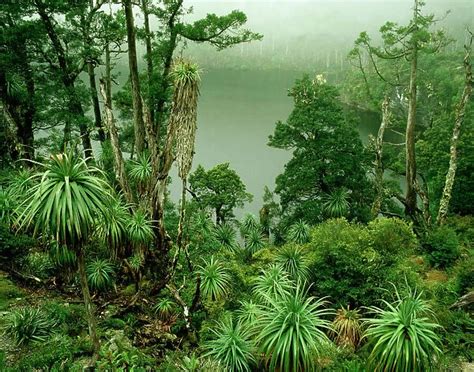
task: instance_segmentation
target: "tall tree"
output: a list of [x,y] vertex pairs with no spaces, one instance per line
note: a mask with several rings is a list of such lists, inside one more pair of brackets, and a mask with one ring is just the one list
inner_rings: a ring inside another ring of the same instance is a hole
[[130,78],[132,93],[133,114],[135,139],[134,145],[134,149],[138,155],[145,149],[145,125],[143,119],[143,110],[141,93],[140,88],[140,82],[138,68],[138,63],[136,43],[136,34],[132,2],[131,0],[123,0],[123,5],[125,13],[127,36],[128,53]]
[[368,212],[364,206],[371,197],[371,186],[366,176],[367,160],[357,131],[346,118],[341,104],[338,100],[338,90],[327,83],[318,75],[314,80],[305,75],[302,79],[297,80],[289,95],[293,98],[294,108],[286,122],[277,121],[274,134],[270,136],[269,146],[293,151],[291,160],[286,164],[283,173],[277,177],[275,191],[280,197],[280,201],[284,215],[283,223],[289,225],[300,219],[310,223],[320,222],[323,217],[325,199],[334,193],[341,192],[348,197],[350,206],[350,216],[365,220]]
[[444,187],[437,217],[437,223],[440,225],[444,223],[448,212],[450,202],[457,169],[458,147],[459,139],[461,132],[461,128],[463,124],[467,106],[471,97],[473,85],[474,84],[472,70],[471,57],[473,34],[470,32],[470,40],[468,45],[466,45],[466,53],[463,61],[465,73],[465,84],[461,98],[456,108],[455,121],[451,139],[450,154],[450,159]]
[[68,44],[60,38],[64,33],[58,32],[55,20],[52,15],[56,12],[66,13],[68,8],[67,4],[48,2],[47,3],[40,0],[34,0],[34,4],[45,31],[49,38],[51,47],[57,63],[51,62],[51,67],[57,70],[65,89],[68,100],[68,107],[71,117],[67,118],[64,130],[64,145],[70,144],[71,138],[72,125],[76,120],[79,127],[84,153],[86,158],[92,158],[93,154],[88,123],[82,104],[75,86],[77,78],[82,71],[85,64],[85,60],[79,60],[79,63],[75,63],[74,58],[68,54],[64,46]]
[[[373,45],[370,38],[366,32],[361,33],[355,44],[355,50],[350,54],[358,57],[360,62],[361,50],[366,50],[369,62],[386,87],[395,89],[397,95],[400,96],[400,88],[405,88],[404,93],[406,97],[407,112],[405,132],[405,166],[406,192],[403,201],[405,208],[405,213],[415,219],[418,210],[417,205],[417,193],[420,189],[417,180],[417,173],[415,152],[418,90],[419,82],[418,66],[420,55],[425,54],[435,53],[447,44],[448,40],[443,31],[431,31],[432,26],[437,22],[433,15],[423,15],[421,10],[424,3],[420,0],[414,0],[413,15],[410,23],[406,26],[401,26],[393,22],[388,22],[380,28],[382,45],[377,47]],[[393,64],[398,64],[398,69],[392,70],[393,76],[386,75],[380,65],[387,61]],[[403,61],[408,61],[408,76],[404,76],[399,67],[403,65]],[[367,79],[364,74],[364,78],[367,85]]]

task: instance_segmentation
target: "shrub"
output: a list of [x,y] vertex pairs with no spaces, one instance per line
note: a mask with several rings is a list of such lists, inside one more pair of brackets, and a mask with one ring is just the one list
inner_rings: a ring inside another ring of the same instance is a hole
[[424,246],[427,251],[430,263],[434,266],[444,268],[453,264],[459,256],[459,243],[457,235],[454,230],[446,226],[442,226],[436,228],[427,235]]
[[368,224],[368,227],[371,243],[375,251],[380,254],[387,264],[392,264],[400,258],[405,257],[413,253],[418,244],[416,237],[410,225],[398,218],[379,218],[372,221]]
[[18,362],[18,369],[22,371],[59,371],[68,370],[73,360],[75,348],[73,341],[69,337],[62,335],[54,335],[51,339],[41,343],[38,347],[30,349],[28,353]]
[[26,235],[12,233],[10,229],[5,225],[0,223],[0,260],[9,264],[9,265],[20,260],[33,248],[37,245],[37,241],[34,239]]
[[36,308],[24,307],[12,311],[7,318],[5,329],[5,333],[14,340],[17,345],[21,346],[26,345],[31,342],[44,342],[50,334],[55,324],[52,320],[48,318],[44,312]]
[[474,257],[471,257],[464,261],[457,268],[456,282],[455,287],[456,291],[459,295],[463,295],[474,288]]
[[245,371],[251,371],[251,367],[255,360],[253,353],[253,346],[251,341],[249,332],[238,323],[233,322],[232,318],[228,317],[225,321],[218,322],[216,328],[211,330],[214,335],[213,338],[205,343],[205,352],[204,356],[214,358],[227,368],[230,371],[234,371],[238,372]]
[[25,268],[27,272],[40,278],[45,279],[49,277],[52,273],[54,265],[48,253],[40,252],[32,252],[27,255],[25,259]]
[[397,300],[393,303],[384,302],[386,308],[370,307],[371,312],[377,317],[373,319],[366,319],[367,329],[365,335],[369,340],[369,345],[372,349],[369,359],[369,363],[374,370],[393,371],[422,371],[431,370],[433,358],[441,353],[439,337],[436,332],[440,326],[430,321],[428,317],[433,315],[431,310],[421,298],[421,293],[418,294],[414,291],[401,298],[396,288],[395,290]]
[[62,303],[57,301],[47,301],[41,306],[41,310],[45,313],[46,317],[62,328],[64,333],[70,336],[76,336],[82,333],[87,326],[85,311],[84,306],[79,304]]
[[115,270],[113,265],[110,261],[102,259],[96,259],[88,264],[86,268],[87,278],[90,287],[95,290],[100,291],[105,290],[109,288],[113,285],[114,281]]
[[258,331],[256,339],[259,351],[263,353],[268,362],[270,370],[292,371],[306,371],[314,369],[314,362],[321,344],[328,341],[324,331],[331,328],[329,322],[323,318],[332,312],[322,307],[327,303],[323,300],[317,300],[312,297],[306,297],[306,292],[298,285],[295,290],[288,294],[274,298],[269,298],[268,302],[262,306],[262,311],[257,325]]
[[328,221],[317,226],[312,232],[312,239],[309,245],[313,256],[310,265],[310,281],[314,283],[312,290],[319,296],[329,296],[333,302],[341,306],[349,304],[353,307],[364,306],[369,306],[385,294],[382,288],[388,288],[389,280],[395,280],[395,267],[387,264],[384,258],[371,247],[369,231],[364,226],[350,223],[343,219]]
[[265,238],[263,234],[260,229],[254,229],[247,233],[245,237],[245,250],[248,258],[251,258],[254,254],[265,246]]

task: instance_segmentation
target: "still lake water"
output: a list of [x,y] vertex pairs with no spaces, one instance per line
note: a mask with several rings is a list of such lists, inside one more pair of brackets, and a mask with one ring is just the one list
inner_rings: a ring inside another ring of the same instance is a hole
[[[273,189],[276,176],[283,171],[284,165],[291,157],[290,152],[267,146],[268,136],[273,133],[277,120],[285,121],[292,110],[292,98],[287,96],[288,89],[292,87],[294,81],[302,76],[301,72],[274,70],[265,71],[214,69],[202,72],[201,94],[198,107],[198,125],[193,170],[200,164],[207,170],[220,163],[230,162],[230,167],[237,172],[247,187],[247,191],[254,195],[253,202],[247,204],[242,211],[236,211],[236,216],[240,217],[244,211],[257,215],[262,203],[263,189],[265,185]],[[366,142],[369,134],[378,131],[379,121],[376,115],[360,112],[358,129],[362,140]],[[173,182],[170,187],[171,196],[174,201],[178,201],[180,196],[180,184],[175,167],[171,174]]]

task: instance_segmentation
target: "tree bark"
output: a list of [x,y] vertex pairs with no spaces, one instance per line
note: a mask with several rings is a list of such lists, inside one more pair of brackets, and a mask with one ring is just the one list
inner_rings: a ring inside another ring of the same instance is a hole
[[132,192],[130,187],[125,169],[123,155],[121,150],[117,131],[114,120],[112,109],[107,100],[106,89],[105,84],[102,80],[100,83],[100,88],[101,94],[104,100],[105,112],[106,123],[109,134],[110,140],[115,161],[115,169],[120,186],[128,203],[133,203],[134,201]]
[[99,141],[103,144],[106,138],[102,125],[102,121],[99,101],[96,82],[95,69],[94,65],[90,62],[87,63],[88,69],[89,81],[91,93],[91,98],[93,106],[95,125],[97,129],[98,133]]
[[[416,184],[416,169],[415,146],[416,104],[417,106],[417,70],[418,48],[417,35],[413,35],[411,42],[411,54],[410,58],[411,62],[410,73],[410,79],[408,97],[408,113],[405,139],[406,149],[406,186],[407,188],[405,198],[406,202],[405,213],[410,216],[414,217],[416,210],[417,203]],[[419,0],[415,0],[413,20],[414,27],[417,27],[419,8]]]
[[129,61],[130,78],[131,82],[134,124],[135,142],[135,150],[138,155],[145,149],[145,128],[143,120],[143,112],[138,69],[136,45],[136,39],[132,4],[131,0],[123,0],[123,4],[125,12],[127,32],[128,53]]
[[464,120],[466,108],[470,99],[472,92],[473,81],[472,68],[470,57],[473,37],[471,33],[470,43],[466,47],[466,53],[463,61],[465,72],[465,84],[461,98],[456,108],[455,122],[451,139],[449,168],[446,175],[445,184],[440,202],[437,218],[437,224],[442,225],[445,221],[448,211],[457,168],[457,149],[462,125]]
[[382,158],[383,156],[383,142],[384,134],[385,130],[389,124],[390,116],[389,108],[390,102],[388,95],[385,95],[384,99],[382,103],[382,119],[375,142],[375,175],[376,197],[373,204],[372,209],[372,215],[375,219],[380,212],[383,199],[384,189],[384,170]]
[[149,0],[142,0],[141,4],[144,18],[145,37],[146,55],[147,70],[148,86],[148,104],[152,123],[155,123],[155,112],[154,108],[155,98],[153,93],[153,89],[151,88],[153,79],[153,62],[152,53],[151,34],[149,22],[149,13],[148,4]]
[[78,252],[77,259],[78,257],[78,271],[80,280],[84,303],[86,311],[86,315],[88,324],[89,332],[93,347],[93,355],[91,361],[91,366],[94,367],[99,355],[100,345],[100,341],[97,334],[97,322],[95,316],[90,294],[86,273],[85,267],[85,263],[84,252],[82,248]]

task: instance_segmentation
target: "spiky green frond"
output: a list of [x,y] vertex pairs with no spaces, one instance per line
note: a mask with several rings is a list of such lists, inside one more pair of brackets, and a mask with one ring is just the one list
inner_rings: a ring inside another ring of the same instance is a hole
[[215,300],[223,297],[228,291],[230,283],[230,276],[224,266],[213,255],[208,261],[204,261],[204,265],[199,266],[198,272],[201,278],[201,291],[204,297],[207,297],[213,300]]

